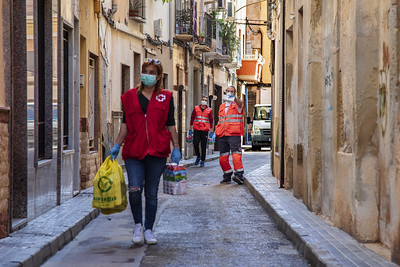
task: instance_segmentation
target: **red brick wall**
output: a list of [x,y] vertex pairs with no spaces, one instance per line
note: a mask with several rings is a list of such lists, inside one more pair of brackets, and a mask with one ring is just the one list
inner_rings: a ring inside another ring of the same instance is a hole
[[93,181],[98,170],[102,162],[101,157],[100,148],[99,146],[96,152],[94,152],[89,150],[88,128],[88,122],[86,118],[81,118],[80,123],[80,188],[85,189],[90,187],[93,185]]

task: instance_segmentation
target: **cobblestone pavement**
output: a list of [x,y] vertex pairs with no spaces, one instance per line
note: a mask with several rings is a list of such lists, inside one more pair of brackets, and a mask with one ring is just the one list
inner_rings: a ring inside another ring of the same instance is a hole
[[[46,259],[50,258],[43,266],[172,266],[180,265],[189,266],[280,266],[307,266],[306,262],[300,255],[304,256],[312,266],[399,266],[385,260],[339,229],[332,227],[306,208],[302,202],[294,197],[290,191],[278,188],[276,179],[272,177],[269,167],[269,152],[244,152],[245,186],[232,185],[220,185],[221,175],[217,160],[208,161],[219,158],[217,154],[207,156],[206,168],[189,167],[189,194],[182,196],[173,196],[159,193],[159,211],[155,231],[160,244],[153,246],[133,246],[131,240],[133,224],[129,208],[121,213],[106,216],[99,214],[99,210],[91,208],[92,189],[84,190],[76,197],[56,207],[39,217],[29,222],[27,226],[6,238],[0,239],[0,266],[41,266]],[[194,159],[182,161],[185,165],[192,166]],[[293,242],[294,246],[287,240],[285,236]]]
[[[164,204],[156,231],[159,242],[158,246],[149,246],[140,266],[282,266],[283,261],[285,266],[308,266],[307,263],[294,247],[292,243],[278,230],[276,225],[254,198],[245,186],[240,186],[233,182],[229,185],[222,185],[218,183],[222,178],[222,172],[217,161],[207,163],[205,168],[193,167],[188,168],[189,188],[187,195],[172,197]],[[244,154],[245,172],[266,164],[269,156],[269,152]]]

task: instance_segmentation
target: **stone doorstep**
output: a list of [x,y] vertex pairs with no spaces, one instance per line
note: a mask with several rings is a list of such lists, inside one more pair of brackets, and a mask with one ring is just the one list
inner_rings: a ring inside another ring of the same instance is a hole
[[295,246],[310,263],[314,266],[387,266],[399,266],[386,260],[358,242],[352,237],[343,231],[328,224],[316,215],[308,210],[304,204],[292,195],[290,191],[283,189],[279,189],[275,179],[268,171],[266,164],[258,169],[246,175],[247,179],[245,184],[253,195],[260,203],[276,223],[279,229],[293,242]]

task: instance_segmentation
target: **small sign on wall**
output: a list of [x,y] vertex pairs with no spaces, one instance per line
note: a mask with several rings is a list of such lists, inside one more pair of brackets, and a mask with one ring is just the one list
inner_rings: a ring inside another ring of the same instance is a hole
[[80,83],[80,87],[84,87],[84,74],[80,74],[79,83]]

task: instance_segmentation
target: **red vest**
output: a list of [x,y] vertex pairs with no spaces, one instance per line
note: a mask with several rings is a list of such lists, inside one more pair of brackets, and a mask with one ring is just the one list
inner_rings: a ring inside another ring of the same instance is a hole
[[195,117],[193,125],[193,129],[196,130],[205,131],[209,131],[210,129],[209,115],[212,111],[212,109],[208,107],[203,110],[205,111],[202,111],[200,106],[195,106]]
[[219,120],[217,126],[216,124],[215,132],[218,137],[227,136],[240,136],[244,135],[243,116],[243,108],[240,114],[237,105],[235,102],[232,102],[228,109],[227,114],[225,114],[225,103],[221,104],[219,110]]
[[166,129],[166,123],[168,116],[171,97],[172,93],[166,90],[162,90],[160,94],[157,95],[153,93],[148,106],[146,116],[143,112],[141,106],[140,106],[136,88],[129,90],[121,96],[126,118],[127,134],[124,141],[122,156],[124,160],[131,158],[139,160],[144,158],[147,155],[162,157],[168,157],[171,151],[170,148],[171,133]]

